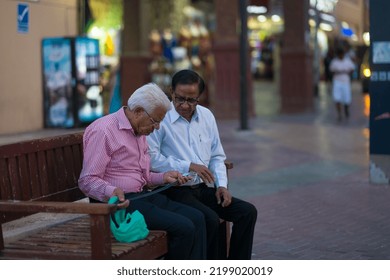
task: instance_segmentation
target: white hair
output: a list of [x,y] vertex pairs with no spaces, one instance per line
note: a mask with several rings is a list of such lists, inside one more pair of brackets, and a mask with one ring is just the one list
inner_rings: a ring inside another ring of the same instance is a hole
[[171,108],[171,104],[167,96],[161,89],[161,88],[154,83],[149,83],[134,91],[128,100],[127,104],[129,109],[132,110],[136,109],[138,107],[142,107],[147,113],[151,113],[153,111],[158,107],[162,107],[167,111]]

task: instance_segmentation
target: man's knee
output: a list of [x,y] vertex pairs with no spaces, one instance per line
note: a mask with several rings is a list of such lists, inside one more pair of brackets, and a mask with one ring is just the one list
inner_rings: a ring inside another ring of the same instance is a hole
[[232,218],[233,218],[232,222],[248,221],[255,222],[257,218],[257,211],[256,207],[252,204],[248,202],[241,200],[235,202],[237,203],[237,204],[235,208],[235,214],[233,214]]
[[208,230],[212,230],[217,231],[219,227],[220,222],[220,218],[217,213],[207,213],[209,214],[205,216],[205,218]]
[[205,218],[203,213],[197,209],[196,208],[188,207],[185,212],[184,216],[191,221],[193,225],[197,228],[204,228],[205,226]]
[[181,220],[181,221],[176,223],[175,226],[175,235],[184,237],[194,240],[195,236],[195,233],[197,229],[197,227],[194,223],[194,222],[189,219],[185,219],[187,220]]
[[252,204],[251,203],[247,203],[246,211],[246,215],[251,218],[256,220],[257,218],[257,211],[256,207]]

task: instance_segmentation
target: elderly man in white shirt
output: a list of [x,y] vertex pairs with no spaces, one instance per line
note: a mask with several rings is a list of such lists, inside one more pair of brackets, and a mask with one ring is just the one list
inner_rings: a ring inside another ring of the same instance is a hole
[[219,218],[233,222],[233,227],[228,255],[228,259],[251,259],[253,236],[257,215],[257,210],[252,204],[231,196],[227,188],[228,179],[224,162],[226,158],[220,139],[215,118],[210,110],[198,104],[199,98],[205,88],[205,84],[202,78],[195,72],[191,70],[181,70],[172,77],[172,99],[173,107],[166,115],[160,125],[160,129],[155,131],[147,137],[151,159],[151,167],[156,173],[174,169],[184,174],[189,174],[193,179],[184,185],[172,188],[164,192],[169,198],[189,205],[203,212],[206,220],[207,236],[207,253],[208,259],[220,259],[218,252],[218,241]]

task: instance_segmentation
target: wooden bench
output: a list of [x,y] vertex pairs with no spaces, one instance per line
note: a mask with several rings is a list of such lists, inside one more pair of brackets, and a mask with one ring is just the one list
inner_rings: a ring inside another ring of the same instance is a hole
[[[115,205],[79,202],[86,197],[78,188],[78,179],[81,171],[83,154],[82,145],[83,132],[28,141],[0,146],[0,258],[5,259],[154,259],[162,257],[168,251],[166,231],[151,231],[146,239],[132,243],[118,243],[113,237],[109,228],[110,214],[117,209]],[[39,212],[52,213],[81,214],[75,217],[27,234],[20,239],[8,242],[4,242],[1,224],[19,219]]]
[[[83,154],[82,144],[83,132],[45,138],[0,146],[0,259],[157,259],[163,257],[167,253],[168,247],[167,243],[168,239],[166,231],[151,231],[146,239],[131,243],[119,243],[112,237],[109,225],[110,214],[116,210],[116,206],[112,205],[96,203],[89,203],[85,196],[78,188],[78,179],[81,171]],[[64,221],[54,221],[45,227],[27,232],[20,239],[4,242],[2,224],[11,221],[19,221],[27,216],[32,217],[38,213],[59,213],[68,215],[77,214],[76,218],[72,216]],[[222,221],[220,235],[221,259],[227,255],[230,233],[229,223]],[[232,163],[226,162],[227,169],[233,168]]]

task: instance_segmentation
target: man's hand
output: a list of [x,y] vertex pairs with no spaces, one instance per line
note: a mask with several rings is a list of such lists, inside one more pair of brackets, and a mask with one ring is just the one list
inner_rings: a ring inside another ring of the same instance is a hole
[[116,187],[113,192],[112,196],[117,196],[119,200],[119,203],[117,205],[118,208],[126,208],[128,207],[130,203],[129,200],[125,199],[125,197],[124,193],[122,189],[118,187]]
[[192,163],[190,165],[190,171],[192,171],[196,172],[201,179],[206,183],[214,183],[215,180],[213,175],[212,173],[206,166],[198,164]]
[[191,179],[192,178],[190,178],[186,176],[182,176],[182,175],[180,172],[176,171],[167,171],[169,172],[165,172],[163,177],[164,183],[173,183],[177,182],[178,185],[184,184],[185,183]]
[[227,189],[228,188],[222,187],[218,187],[216,193],[215,193],[217,200],[218,204],[221,204],[222,207],[226,207],[230,205],[231,203],[232,197],[230,193]]

